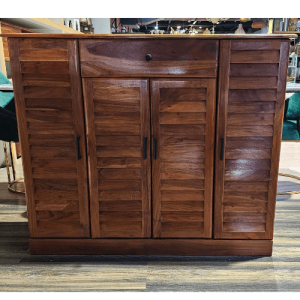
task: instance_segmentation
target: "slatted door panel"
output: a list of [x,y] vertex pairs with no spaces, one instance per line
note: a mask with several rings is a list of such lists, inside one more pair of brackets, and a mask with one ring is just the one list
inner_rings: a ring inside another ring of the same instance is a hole
[[29,228],[31,237],[90,237],[89,225],[87,183],[83,105],[81,94],[81,82],[78,67],[77,41],[62,39],[58,40],[46,39],[15,39],[9,39],[13,80],[19,131],[22,149],[22,154],[25,178],[28,209]]
[[[220,51],[221,64],[219,71],[219,95],[216,154],[214,238],[256,239],[272,239],[273,232],[278,170],[285,88],[285,84],[289,45],[288,41],[273,40],[269,41],[245,41],[222,41]],[[224,157],[221,161],[222,137],[224,141]]]
[[132,79],[85,79],[83,81],[86,110],[87,138],[90,180],[90,200],[92,235],[93,238],[143,238],[151,236],[150,184],[150,129],[148,80]]
[[213,166],[214,146],[215,99],[216,79],[201,79],[191,80],[187,79],[171,80],[162,80],[151,80],[151,96],[153,148],[152,173],[153,189],[153,238],[211,238]]

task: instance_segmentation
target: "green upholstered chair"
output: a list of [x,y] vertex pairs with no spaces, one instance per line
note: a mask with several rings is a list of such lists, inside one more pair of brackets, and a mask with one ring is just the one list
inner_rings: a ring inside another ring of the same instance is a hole
[[[2,91],[0,89],[0,140],[12,142],[10,141],[19,142],[18,131],[17,122],[16,118],[14,100],[14,92]],[[11,83],[1,71],[0,74],[0,85],[11,84]]]
[[[15,113],[14,100],[13,102],[14,97],[14,93],[12,92],[8,92],[0,91],[0,107],[1,107],[7,110]],[[11,83],[5,75],[1,72],[0,73],[0,85],[5,84],[11,84]]]
[[[285,100],[284,120],[283,123],[282,141],[295,141],[300,140],[300,93],[295,93],[290,97]],[[279,173],[280,176],[284,176],[293,178],[294,179],[300,180],[300,177],[294,175],[282,173]],[[277,195],[296,194],[300,193],[299,189],[298,191],[294,191],[277,193]]]
[[[16,173],[15,168],[14,161],[12,157],[12,141],[16,142],[19,141],[18,132],[17,122],[16,118],[14,100],[14,92],[0,91],[0,140],[3,140],[3,147],[5,155],[5,159],[7,171],[8,179],[8,190],[19,193],[25,193],[24,182],[20,182],[24,179],[22,178],[16,178]],[[0,71],[0,85],[4,84],[11,84],[9,80]],[[13,180],[11,180],[10,171],[9,167],[11,163],[13,174]],[[6,145],[7,141],[9,144],[9,149],[10,157],[9,159],[8,150]]]
[[299,140],[300,138],[300,93],[294,93],[293,95],[285,100],[285,105],[284,118],[283,127],[282,140]]

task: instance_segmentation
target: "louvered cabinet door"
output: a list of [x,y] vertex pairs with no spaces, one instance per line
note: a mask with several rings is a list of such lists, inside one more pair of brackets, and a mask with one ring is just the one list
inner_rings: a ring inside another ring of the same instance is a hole
[[278,40],[242,40],[240,41],[221,41],[220,56],[218,114],[216,148],[214,237],[225,239],[272,239],[274,220],[280,147],[281,138],[286,74],[289,48],[289,42]]
[[152,177],[153,233],[153,238],[212,238],[212,206],[213,172],[215,124],[216,79],[160,79],[151,81],[151,108],[153,149],[152,156]]
[[55,40],[51,39],[19,38],[11,38],[9,42],[16,109],[24,170],[30,237],[90,237],[88,203],[88,194],[83,105],[81,93],[81,83],[79,71],[77,67],[79,63],[77,41],[73,39],[63,39]]
[[151,236],[150,184],[150,129],[148,80],[132,79],[92,79],[84,78],[83,82],[86,113],[86,125],[89,166],[91,222],[92,238],[145,238]]

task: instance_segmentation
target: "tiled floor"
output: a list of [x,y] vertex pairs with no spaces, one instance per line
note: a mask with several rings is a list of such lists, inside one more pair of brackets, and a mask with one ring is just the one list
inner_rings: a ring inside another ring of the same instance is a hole
[[[273,253],[272,257],[250,257],[176,256],[30,256],[28,248],[28,237],[25,196],[8,192],[6,170],[0,168],[0,291],[149,291],[256,291],[296,291],[300,293],[300,194],[277,196]],[[280,165],[280,172],[292,174],[300,176],[300,143],[284,142],[282,146]],[[278,192],[300,190],[300,181],[291,178],[279,176]]]

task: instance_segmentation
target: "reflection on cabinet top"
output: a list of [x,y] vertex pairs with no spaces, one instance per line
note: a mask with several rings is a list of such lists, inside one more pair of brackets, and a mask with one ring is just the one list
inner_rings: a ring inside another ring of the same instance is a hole
[[195,35],[189,35],[185,34],[181,35],[163,34],[162,35],[156,34],[56,34],[34,33],[24,33],[20,34],[1,34],[2,37],[22,37],[26,38],[30,37],[49,38],[70,38],[91,39],[91,38],[95,39],[118,38],[126,38],[133,39],[131,38],[156,39],[217,39],[283,39],[296,38],[299,36],[296,34],[247,34],[243,35],[231,34],[217,34],[205,35],[201,34]]

